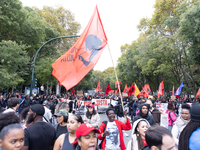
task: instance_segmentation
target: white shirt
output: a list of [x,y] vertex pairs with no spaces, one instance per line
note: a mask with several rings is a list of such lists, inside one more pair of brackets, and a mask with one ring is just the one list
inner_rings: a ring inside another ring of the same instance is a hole
[[11,108],[9,108],[4,111],[2,112],[4,113],[15,112],[15,110]]
[[111,122],[108,122],[107,125],[106,131],[107,131],[111,134],[108,136],[106,136],[106,141],[105,150],[121,150],[120,146],[120,142],[119,131],[117,126],[115,122],[115,121]]
[[[47,122],[50,122],[50,120],[52,117],[51,111],[46,107],[44,105],[45,110],[44,117],[43,116],[43,121],[45,122],[49,121]],[[45,116],[46,119],[44,119]],[[45,120],[47,119],[47,121]]]

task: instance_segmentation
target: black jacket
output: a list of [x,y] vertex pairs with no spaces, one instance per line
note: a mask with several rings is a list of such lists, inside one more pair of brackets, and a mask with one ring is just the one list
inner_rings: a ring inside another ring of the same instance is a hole
[[145,116],[141,113],[141,109],[144,105],[148,107],[146,108],[150,107],[146,104],[141,104],[140,107],[140,112],[134,117],[133,122],[133,123],[137,120],[141,118],[143,118],[147,120],[151,126],[154,125],[156,125],[156,122],[154,118],[149,112],[149,110]]

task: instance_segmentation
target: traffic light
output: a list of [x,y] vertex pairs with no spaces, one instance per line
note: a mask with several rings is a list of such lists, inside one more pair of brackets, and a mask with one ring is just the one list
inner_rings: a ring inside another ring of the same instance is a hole
[[35,78],[33,78],[33,83],[34,87],[37,87],[37,79]]

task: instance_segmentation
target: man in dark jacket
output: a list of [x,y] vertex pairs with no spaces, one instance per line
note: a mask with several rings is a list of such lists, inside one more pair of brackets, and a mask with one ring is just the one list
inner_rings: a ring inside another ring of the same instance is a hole
[[145,103],[143,104],[141,104],[140,107],[140,112],[134,117],[133,122],[133,123],[137,120],[141,118],[143,118],[147,120],[151,126],[154,125],[156,125],[156,122],[154,118],[150,113],[149,115],[149,107],[148,109],[149,105]]
[[29,95],[26,95],[25,97],[20,104],[20,106],[22,109],[23,110],[25,108],[30,106],[31,105],[31,101],[29,97]]

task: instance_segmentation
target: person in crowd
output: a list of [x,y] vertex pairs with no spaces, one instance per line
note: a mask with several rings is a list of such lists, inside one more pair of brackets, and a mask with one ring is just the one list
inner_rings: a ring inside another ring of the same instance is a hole
[[136,112],[138,105],[138,99],[136,98],[134,102],[132,107],[133,111],[133,116],[136,116]]
[[87,123],[84,123],[82,124],[77,128],[76,133],[76,138],[77,140],[71,144],[75,145],[74,146],[74,149],[77,150],[99,150],[97,143],[96,133],[98,133],[99,135],[100,131],[99,130],[95,128],[91,125]]
[[131,139],[128,143],[127,150],[139,150],[143,148],[144,146],[148,146],[147,145],[145,138],[145,133],[150,126],[149,122],[145,119],[138,119],[138,120],[134,122],[132,130],[132,135],[131,133],[132,138]]
[[75,111],[78,107],[78,103],[79,102],[75,101],[74,95],[73,97],[72,95],[70,99],[72,100],[69,102],[69,112],[71,113],[75,113]]
[[19,105],[20,99],[18,98],[13,97],[9,99],[8,99],[7,103],[8,109],[6,109],[3,113],[13,112],[17,113],[18,107],[19,109]]
[[0,95],[0,102],[2,105],[2,107],[6,108],[6,104],[7,106],[6,101],[3,95]]
[[76,137],[77,129],[83,122],[83,120],[81,116],[79,115],[71,115],[68,120],[67,129],[68,129],[68,133],[60,135],[56,141],[54,146],[54,150],[66,150],[64,149],[70,150],[74,150],[72,143],[75,141]]
[[40,88],[41,94],[42,96],[44,93],[44,85],[42,84]]
[[53,148],[53,145],[56,137],[56,133],[54,127],[51,125],[45,122],[43,122],[43,116],[45,112],[45,111],[44,107],[40,104],[37,104],[30,106],[30,109],[28,113],[28,118],[27,123],[33,123],[33,124],[24,130],[25,134],[25,138],[24,147],[23,146],[22,150],[48,150]]
[[[146,146],[141,150],[176,150],[175,147],[175,143],[173,137],[171,133],[167,128],[160,126],[152,126],[151,128],[150,126],[145,135],[145,137],[146,141],[148,146]],[[184,150],[186,149],[181,149]]]
[[24,129],[30,126],[32,123],[27,124],[29,123],[27,123],[28,118],[28,114],[30,107],[26,107],[25,110],[24,108],[20,114],[20,121],[23,129]]
[[181,114],[174,123],[172,130],[172,134],[175,140],[176,146],[176,148],[178,148],[179,138],[180,134],[187,124],[189,123],[190,119],[190,106],[187,104],[183,103],[182,106]]
[[30,101],[29,95],[26,95],[20,104],[19,108],[20,107],[23,111],[23,109],[30,106],[31,104],[31,99]]
[[50,109],[48,107],[49,104],[47,100],[46,99],[43,103],[43,107],[45,108],[45,112],[43,117],[43,121],[49,123],[50,123],[51,117],[52,119],[52,115]]
[[21,150],[24,144],[24,132],[20,124],[19,125],[20,120],[18,116],[14,113],[16,112],[7,112],[9,113],[1,114],[0,117],[0,149],[3,150]]
[[148,107],[149,105],[145,103],[144,103],[140,105],[140,110],[138,114],[134,117],[133,123],[137,120],[142,118],[147,120],[151,126],[154,125],[156,125],[156,122],[154,118],[150,113],[149,115],[149,108]]
[[149,109],[150,114],[151,113],[154,118],[156,122],[156,125],[160,125],[160,121],[161,115],[160,111],[156,108],[156,103],[154,103],[153,105],[152,100],[148,100],[147,99],[146,104],[149,104],[150,108]]
[[89,104],[91,105],[88,105],[88,109],[86,113],[83,118],[84,122],[84,123],[88,123],[92,125],[93,127],[98,128],[98,126],[100,123],[100,117],[98,113],[97,113],[93,104]]
[[6,110],[3,105],[1,99],[0,101],[0,113],[1,113]]
[[193,103],[192,107],[190,109],[191,120],[190,121],[186,126],[181,133],[179,138],[179,142],[178,149],[181,150],[196,150],[200,148],[200,130],[200,103]]
[[98,106],[94,103],[96,102],[92,102],[92,103],[94,106],[96,112],[98,113],[97,108],[98,110]]
[[67,127],[67,123],[69,115],[67,111],[65,110],[67,109],[60,109],[62,110],[58,110],[60,111],[56,114],[55,115],[57,119],[57,123],[58,122],[55,126],[56,134],[56,139],[62,134],[64,134],[68,132]]
[[[99,128],[101,132],[98,136],[99,141],[100,140],[103,140],[101,149],[104,150],[104,149],[107,150],[115,149],[116,150],[125,150],[126,148],[124,142],[122,130],[129,130],[131,129],[131,125],[129,119],[126,117],[125,123],[122,122],[118,120],[115,120],[115,114],[114,109],[110,108],[109,107],[106,111],[106,115],[107,115],[109,121],[107,122],[102,122],[102,123],[99,127]],[[127,112],[123,110],[124,116],[127,116]]]
[[171,132],[173,125],[173,124],[177,119],[177,117],[175,113],[175,106],[173,102],[171,100],[168,104],[166,112],[168,115],[168,128]]

